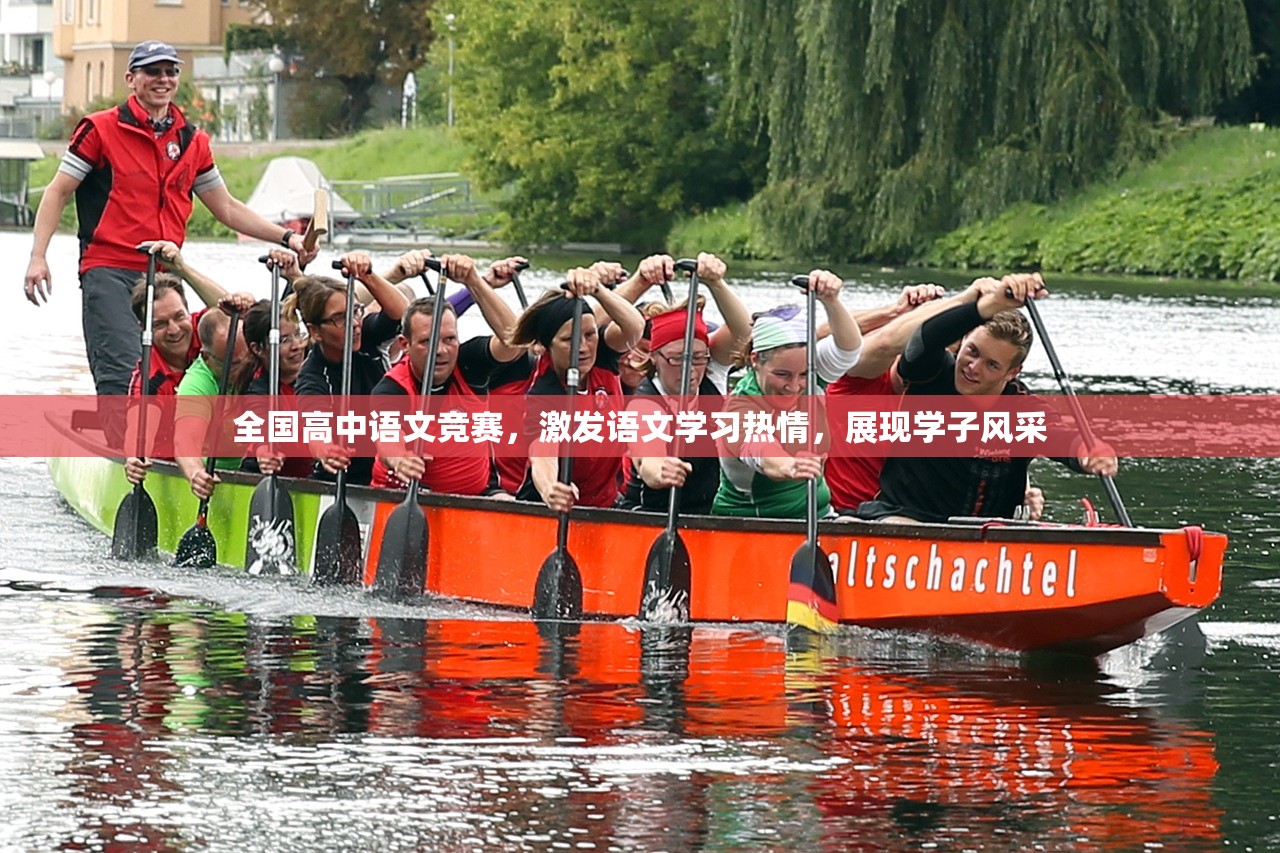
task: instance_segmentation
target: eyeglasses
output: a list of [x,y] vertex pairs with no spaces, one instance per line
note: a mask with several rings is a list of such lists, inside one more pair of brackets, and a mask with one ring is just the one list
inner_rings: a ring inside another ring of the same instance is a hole
[[[339,313],[326,318],[322,322],[323,325],[329,325],[335,327],[340,327],[344,325],[345,321],[345,313]],[[361,304],[357,303],[353,309],[353,322],[361,319],[365,312],[365,307]]]
[[175,66],[144,65],[136,69],[152,77],[165,76],[172,78],[176,78],[181,74],[181,69]]
[[[661,353],[653,353],[661,358],[670,366],[681,366],[683,359],[683,354],[669,355]],[[708,352],[701,354],[696,354],[691,357],[690,361],[693,366],[706,366],[712,360]]]
[[306,344],[309,339],[309,334],[305,327],[299,327],[292,335],[282,335],[280,341],[281,345],[287,345],[295,343],[300,344]]

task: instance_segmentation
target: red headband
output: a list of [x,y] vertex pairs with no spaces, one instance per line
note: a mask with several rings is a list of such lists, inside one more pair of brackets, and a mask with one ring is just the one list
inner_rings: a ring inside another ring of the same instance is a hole
[[[650,319],[651,330],[650,335],[650,350],[656,350],[665,345],[674,341],[683,341],[687,320],[687,310],[678,310],[665,312]],[[699,311],[695,316],[694,337],[709,344],[709,336],[707,326]]]

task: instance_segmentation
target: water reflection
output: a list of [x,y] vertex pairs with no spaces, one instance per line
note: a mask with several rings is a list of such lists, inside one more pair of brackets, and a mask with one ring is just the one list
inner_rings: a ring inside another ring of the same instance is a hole
[[526,621],[421,620],[404,618],[262,618],[149,595],[115,599],[110,616],[80,636],[64,671],[74,687],[66,808],[77,818],[61,845],[68,850],[143,844],[150,849],[178,849],[198,837],[215,845],[240,840],[268,848],[321,811],[336,844],[360,844],[372,825],[382,841],[401,846],[571,845],[631,849],[819,845],[828,850],[909,846],[1130,849],[1161,838],[1196,844],[1220,839],[1222,816],[1210,798],[1217,770],[1212,736],[1171,715],[1132,707],[1119,685],[1098,670],[1036,672],[1008,659],[901,648],[857,635],[789,648],[785,636],[745,627],[652,628],[595,622],[551,632]]

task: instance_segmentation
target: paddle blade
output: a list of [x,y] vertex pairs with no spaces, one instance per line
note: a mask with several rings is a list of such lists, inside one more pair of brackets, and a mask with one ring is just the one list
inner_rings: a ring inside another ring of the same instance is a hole
[[353,512],[344,501],[329,506],[322,515],[317,525],[315,566],[312,581],[318,585],[353,585],[361,582],[363,549],[359,524]]
[[152,555],[156,550],[158,525],[155,504],[147,491],[139,483],[122,501],[116,515],[111,546],[111,555],[114,559],[134,560]]
[[212,568],[217,563],[217,543],[202,517],[184,533],[176,549],[172,566],[186,568]]
[[690,585],[691,568],[688,552],[678,530],[670,531],[664,530],[651,546],[646,560],[645,577],[639,619],[662,623],[683,623],[689,620]]
[[539,620],[577,620],[581,618],[583,606],[582,600],[583,596],[581,574],[575,561],[566,549],[558,548],[545,559],[536,578],[534,601],[530,611],[533,618]]
[[329,212],[328,208],[329,200],[327,191],[323,189],[316,189],[314,193],[313,214],[304,235],[304,249],[309,252],[314,249],[320,238],[329,231]]
[[389,516],[385,526],[372,590],[377,594],[391,598],[421,595],[425,589],[426,562],[428,542],[428,531],[424,512],[416,502],[402,502]]
[[250,575],[291,575],[296,573],[295,524],[291,496],[275,475],[262,479],[256,486],[250,501],[245,567]]
[[821,633],[833,632],[837,627],[839,619],[832,571],[829,558],[816,543],[806,540],[793,556],[790,571],[787,612],[787,623]]

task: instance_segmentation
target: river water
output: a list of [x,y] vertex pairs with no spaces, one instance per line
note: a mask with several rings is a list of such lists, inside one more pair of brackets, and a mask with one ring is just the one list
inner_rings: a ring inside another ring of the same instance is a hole
[[[791,649],[779,628],[746,625],[659,630],[609,622],[554,637],[511,615],[445,605],[389,605],[353,592],[311,590],[303,584],[111,562],[107,542],[63,505],[40,459],[0,460],[0,850],[357,849],[717,850],[782,848],[999,850],[1280,849],[1280,570],[1280,465],[1271,459],[1129,460],[1117,481],[1136,522],[1158,526],[1198,523],[1231,535],[1223,595],[1194,628],[1122,649],[1096,662],[1031,660],[909,635],[851,630],[817,646]],[[1280,305],[1270,297],[1154,295],[1110,282],[1073,281],[1041,306],[1059,353],[1080,391],[1278,393]],[[87,393],[71,238],[55,238],[54,302],[36,311],[22,300],[19,282],[30,238],[0,233],[0,245],[15,264],[1,287],[0,393]],[[188,256],[229,287],[265,293],[256,247],[209,243],[189,245]],[[1057,520],[1076,520],[1080,494],[1106,504],[1095,483],[1038,462],[1033,471]],[[909,273],[863,272],[850,276],[850,305],[887,301]],[[753,308],[788,301],[781,272],[748,273],[742,292]],[[1038,351],[1027,363],[1030,385],[1052,391],[1047,362]],[[551,273],[534,268],[525,279],[531,291],[552,282]],[[569,259],[537,259],[537,266],[563,270]]]

